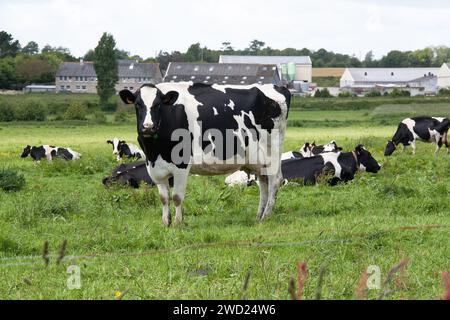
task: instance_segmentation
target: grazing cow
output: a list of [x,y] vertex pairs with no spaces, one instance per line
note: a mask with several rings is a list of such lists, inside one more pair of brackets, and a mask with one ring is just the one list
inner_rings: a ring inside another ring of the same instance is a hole
[[22,158],[27,158],[25,157],[31,156],[34,161],[39,161],[44,158],[49,161],[51,161],[56,158],[60,158],[68,161],[71,160],[76,160],[80,159],[82,155],[80,153],[76,152],[69,148],[64,148],[45,145],[39,147],[27,145],[24,149],[21,155]]
[[[257,175],[260,185],[260,203],[257,216],[260,221],[270,215],[274,206],[277,192],[282,181],[280,159],[282,152],[291,94],[288,89],[272,85],[256,85],[238,86],[194,84],[190,82],[164,83],[156,85],[144,85],[135,94],[126,89],[119,93],[125,103],[135,105],[137,118],[138,140],[147,158],[147,167],[151,178],[157,184],[163,206],[163,222],[167,227],[172,223],[169,208],[169,177],[174,176],[173,200],[176,210],[176,223],[182,222],[182,203],[184,199],[189,173],[201,175],[220,175],[242,170]],[[251,158],[257,156],[257,160]]]
[[354,179],[354,175],[358,170],[376,173],[380,170],[380,166],[372,156],[370,152],[360,145],[355,148],[355,151],[347,153],[335,152],[324,153],[310,158],[294,159],[283,161],[282,168],[283,178],[287,180],[298,179],[302,179],[305,184],[316,184],[318,176],[329,173],[332,177],[329,181],[330,185],[334,185],[341,181],[349,181]]
[[321,145],[317,146],[314,141],[311,145],[308,141],[301,147],[299,152],[293,151],[282,154],[282,161],[290,159],[298,159],[311,157],[325,152],[336,152],[344,150],[340,146],[339,148],[334,140],[329,143],[325,145]]
[[[120,184],[127,185],[133,188],[139,188],[141,183],[143,182],[149,186],[155,186],[148,173],[145,161],[137,161],[137,162],[126,164],[122,164],[116,168],[112,171],[111,175],[103,179],[103,183],[105,186],[109,186],[114,183],[118,183]],[[174,179],[170,178],[170,184],[173,185],[173,180]]]
[[125,156],[129,159],[134,158],[141,159],[145,159],[145,155],[143,151],[139,149],[140,148],[133,144],[127,144],[126,141],[121,140],[115,137],[112,141],[108,139],[107,143],[112,145],[113,147],[113,154],[118,156],[117,157],[117,161],[121,161],[124,156]]
[[432,143],[437,143],[436,152],[437,154],[444,143],[449,153],[450,144],[448,140],[448,132],[450,125],[450,121],[448,118],[440,117],[417,117],[415,118],[409,118],[405,119],[399,124],[398,128],[391,141],[388,141],[385,151],[385,156],[390,156],[396,149],[399,144],[403,144],[404,150],[407,146],[411,145],[414,155],[416,152],[416,141],[420,141]]

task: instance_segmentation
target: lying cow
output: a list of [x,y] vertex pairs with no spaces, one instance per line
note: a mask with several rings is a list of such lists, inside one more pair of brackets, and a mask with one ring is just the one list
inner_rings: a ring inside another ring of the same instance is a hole
[[[241,170],[257,175],[260,185],[260,203],[257,216],[261,220],[270,215],[275,204],[277,192],[282,181],[280,157],[282,153],[291,95],[288,89],[272,85],[250,85],[244,86],[196,84],[184,82],[178,83],[161,83],[157,85],[144,85],[135,93],[125,89],[119,93],[125,104],[135,104],[137,118],[138,140],[147,158],[147,167],[151,178],[157,184],[163,206],[163,222],[167,227],[172,223],[169,208],[169,177],[174,176],[173,200],[176,210],[176,223],[182,222],[182,205],[185,195],[189,173],[201,175],[221,175]],[[244,155],[251,154],[251,150],[257,150],[258,161]],[[224,143],[216,143],[216,139],[222,138]]]
[[[105,186],[109,186],[114,183],[122,184],[123,185],[127,185],[133,188],[139,188],[142,182],[151,187],[155,185],[148,173],[145,161],[137,161],[137,162],[126,164],[122,164],[116,168],[112,171],[111,175],[103,179],[103,183]],[[173,178],[170,179],[170,184],[173,185]]]
[[283,178],[287,180],[302,179],[304,184],[315,184],[318,177],[324,174],[329,174],[332,176],[329,182],[332,186],[341,181],[348,181],[353,180],[357,171],[365,171],[375,173],[379,171],[381,167],[373,157],[370,152],[360,145],[355,148],[355,151],[346,153],[338,152],[325,153],[309,158],[285,160],[282,164],[282,168]]
[[417,117],[415,118],[409,118],[405,119],[399,124],[398,128],[391,141],[388,141],[385,151],[385,156],[390,156],[395,151],[397,146],[401,143],[404,147],[403,151],[407,146],[411,145],[414,155],[416,152],[416,141],[420,141],[432,143],[437,143],[436,152],[437,154],[444,143],[449,153],[450,145],[448,139],[448,132],[450,125],[450,121],[448,118],[438,117]]
[[56,158],[60,158],[68,161],[71,160],[76,160],[80,159],[82,155],[80,153],[76,152],[69,148],[64,148],[45,145],[39,147],[27,145],[24,149],[21,155],[22,158],[27,158],[29,155],[35,161],[39,161],[44,158],[49,161],[51,161]]
[[295,159],[307,158],[326,152],[336,152],[344,150],[340,146],[339,148],[334,140],[329,143],[325,145],[321,145],[317,146],[314,141],[311,145],[308,141],[301,147],[299,152],[293,151],[282,154],[282,160]]
[[248,174],[247,172],[243,171],[237,171],[232,174],[226,177],[225,182],[226,185],[231,186],[249,186],[256,182],[257,180],[255,175],[253,174]]
[[143,151],[133,144],[127,144],[126,141],[121,140],[117,138],[112,139],[114,140],[108,140],[107,143],[112,145],[113,147],[113,154],[118,156],[117,157],[117,161],[121,161],[125,155],[128,159],[134,158],[141,159],[145,159],[145,155]]

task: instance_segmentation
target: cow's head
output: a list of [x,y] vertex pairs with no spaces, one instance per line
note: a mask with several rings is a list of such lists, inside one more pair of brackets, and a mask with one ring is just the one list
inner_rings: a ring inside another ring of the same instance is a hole
[[28,145],[23,149],[22,155],[21,153],[21,158],[25,158],[29,156],[31,152],[31,147],[32,146]]
[[311,144],[308,142],[306,142],[300,149],[299,151],[302,156],[306,158],[310,157],[312,156],[311,149]]
[[161,109],[174,104],[178,98],[179,94],[174,91],[170,91],[164,94],[154,85],[143,85],[135,94],[128,90],[123,90],[119,93],[123,102],[127,104],[134,104],[136,108],[137,126],[138,134],[146,138],[154,136],[160,128],[161,120]]
[[118,155],[121,149],[121,146],[126,143],[126,142],[117,138],[112,139],[114,140],[108,140],[107,143],[112,145],[113,147],[113,154]]
[[327,152],[338,152],[343,150],[343,148],[339,147],[338,146],[336,142],[334,140],[329,143],[323,146],[324,150],[322,151]]
[[373,158],[370,152],[362,145],[358,145],[355,149],[355,153],[358,160],[360,164],[359,170],[361,171],[365,171],[373,173],[377,173],[381,168],[381,167],[374,157]]
[[388,142],[385,149],[385,156],[389,156],[393,154],[393,153],[396,149],[396,144],[392,141],[388,141]]

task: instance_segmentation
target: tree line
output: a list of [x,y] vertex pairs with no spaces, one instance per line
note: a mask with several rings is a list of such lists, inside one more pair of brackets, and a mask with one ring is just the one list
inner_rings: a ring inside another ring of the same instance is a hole
[[[370,50],[362,60],[353,55],[337,53],[322,48],[318,50],[288,48],[282,49],[275,49],[269,46],[265,42],[258,40],[251,41],[245,49],[237,49],[229,42],[223,42],[220,49],[211,49],[198,43],[190,45],[186,52],[176,51],[169,52],[160,51],[157,56],[145,59],[138,55],[132,55],[127,51],[116,48],[113,36],[108,34],[111,48],[107,51],[103,50],[102,54],[104,59],[109,52],[111,59],[132,59],[141,62],[158,62],[163,72],[167,69],[169,62],[218,62],[219,56],[224,54],[233,55],[265,55],[310,56],[314,67],[439,67],[445,62],[450,61],[450,48],[445,46],[432,47],[411,51],[404,51],[392,50],[380,59],[376,59]],[[46,45],[41,49],[37,43],[32,41],[23,46],[10,34],[5,31],[0,31],[0,89],[20,89],[29,84],[35,83],[40,84],[53,83],[58,66],[63,62],[77,61],[81,58],[87,61],[96,61],[96,49],[89,50],[82,58],[73,56],[68,48]]]

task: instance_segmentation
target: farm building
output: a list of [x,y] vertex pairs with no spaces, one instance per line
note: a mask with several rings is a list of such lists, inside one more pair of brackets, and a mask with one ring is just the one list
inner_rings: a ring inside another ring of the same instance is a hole
[[309,56],[250,56],[228,55],[221,55],[219,59],[219,63],[249,64],[269,64],[276,65],[280,73],[280,77],[283,82],[291,83],[294,82],[303,82],[310,83],[312,80],[312,62]]
[[346,69],[344,68],[312,68],[312,77],[315,78],[319,78],[336,77],[341,78]]
[[359,94],[369,91],[375,90],[382,93],[389,92],[396,88],[397,89],[409,91],[411,96],[422,95],[435,94],[437,90],[437,80],[438,68],[347,68],[342,76],[340,80],[340,87],[342,91],[348,91]]
[[54,93],[56,89],[57,88],[53,85],[38,85],[32,84],[34,85],[29,85],[23,88],[23,92],[28,93]]
[[437,84],[438,88],[450,88],[450,63],[444,63],[438,72],[438,82]]
[[212,63],[193,63],[171,62],[168,67],[166,74],[164,78],[164,82],[172,82],[191,81],[196,83],[215,84],[223,84],[246,85],[255,83],[266,84],[280,84],[280,79],[277,66],[272,64],[260,64]]
[[[85,62],[81,59],[80,62],[66,62],[61,64],[56,74],[55,84],[56,84],[56,92],[94,93],[97,93],[97,76],[92,62]],[[119,81],[116,85],[117,92],[123,89],[128,89],[133,90],[138,89],[143,83],[159,83],[163,80],[158,64],[152,63],[138,63],[132,60],[118,60],[118,71]]]

